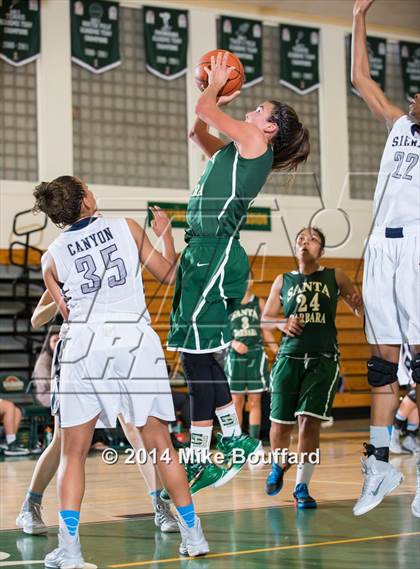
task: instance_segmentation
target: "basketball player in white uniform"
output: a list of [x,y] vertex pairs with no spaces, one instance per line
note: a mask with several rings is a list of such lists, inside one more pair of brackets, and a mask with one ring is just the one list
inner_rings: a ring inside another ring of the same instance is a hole
[[[391,104],[370,74],[366,36],[365,16],[374,0],[357,0],[354,5],[353,15],[352,56],[352,82],[375,116],[386,123],[389,133],[382,158],[374,198],[374,226],[365,248],[363,290],[366,320],[366,335],[371,348],[372,357],[368,362],[368,381],[372,388],[372,402],[370,436],[370,443],[365,445],[366,459],[363,464],[364,484],[361,495],[353,509],[354,515],[362,515],[377,506],[385,496],[398,486],[403,480],[402,474],[392,467],[388,462],[391,425],[398,405],[398,364],[401,344],[409,343],[412,353],[412,378],[416,384],[418,405],[420,401],[420,267],[420,93],[416,94],[410,105],[408,114]],[[417,491],[412,506],[413,515],[420,517],[420,462],[417,456]]]
[[95,426],[115,427],[119,413],[126,422],[138,426],[146,449],[156,451],[160,478],[170,492],[178,512],[182,541],[179,553],[195,556],[207,553],[209,549],[193,506],[185,472],[172,445],[167,425],[175,416],[163,352],[159,338],[150,325],[150,317],[146,308],[140,268],[142,262],[160,282],[170,283],[174,281],[176,257],[169,221],[161,211],[154,209],[155,223],[161,227],[163,254],[154,249],[145,233],[137,223],[129,219],[96,217],[96,199],[84,182],[72,176],[62,176],[48,183],[41,183],[35,190],[35,209],[45,212],[54,223],[62,228],[67,227],[48,248],[42,259],[44,283],[64,318],[61,336],[63,343],[60,365],[59,405],[62,434],[61,457],[58,476],[59,512],[59,547],[45,557],[45,566],[53,568],[84,568],[78,533],[80,512],[85,483],[84,466]]

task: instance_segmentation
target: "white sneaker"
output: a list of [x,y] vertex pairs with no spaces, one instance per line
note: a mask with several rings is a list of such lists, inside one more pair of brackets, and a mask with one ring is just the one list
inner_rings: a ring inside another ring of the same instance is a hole
[[84,560],[81,551],[80,541],[78,535],[76,539],[69,538],[65,538],[61,530],[59,532],[59,546],[47,555],[44,560],[45,567],[55,569],[84,569]]
[[401,443],[401,447],[406,451],[413,454],[417,452],[418,448],[417,439],[414,433],[412,434],[407,434],[404,438]]
[[174,533],[180,531],[177,521],[172,513],[169,504],[159,500],[154,504],[155,516],[154,521],[157,528],[159,528],[161,532],[168,533]]
[[417,480],[416,489],[416,494],[411,505],[411,510],[414,516],[420,518],[420,452],[418,452],[416,458],[416,476]]
[[400,431],[395,429],[393,429],[389,447],[390,453],[395,454],[410,454],[410,451],[409,451],[405,449],[401,446],[400,437]]
[[363,515],[376,507],[384,498],[388,494],[401,484],[404,479],[403,475],[390,464],[379,460],[372,454],[366,459],[361,461],[362,465],[362,472],[365,478],[361,494],[353,509],[353,514],[357,516]]
[[265,452],[263,447],[262,446],[262,442],[261,445],[255,452],[250,454],[247,461],[248,467],[251,470],[258,470],[264,467],[265,465]]
[[195,520],[195,524],[193,528],[189,528],[181,518],[178,519],[178,523],[182,539],[179,549],[179,553],[184,556],[197,557],[197,556],[206,555],[210,551],[201,526],[200,520],[196,515]]
[[21,529],[27,534],[34,535],[44,534],[48,532],[48,529],[43,520],[41,514],[41,505],[28,500],[26,500],[16,520],[16,526]]

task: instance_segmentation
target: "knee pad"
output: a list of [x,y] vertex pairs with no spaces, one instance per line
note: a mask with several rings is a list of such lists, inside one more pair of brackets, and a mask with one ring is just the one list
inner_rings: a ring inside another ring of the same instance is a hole
[[373,387],[382,387],[393,383],[397,381],[398,364],[374,356],[367,361],[368,370],[368,383]]
[[407,393],[407,397],[414,403],[416,403],[416,389],[412,389]]
[[412,372],[412,378],[413,380],[416,384],[420,384],[420,353],[416,353],[412,358],[410,365]]

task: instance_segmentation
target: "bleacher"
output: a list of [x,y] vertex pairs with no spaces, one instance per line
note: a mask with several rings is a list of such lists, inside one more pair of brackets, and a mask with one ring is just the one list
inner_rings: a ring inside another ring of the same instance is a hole
[[[366,365],[370,352],[363,330],[363,319],[354,316],[345,303],[340,299],[337,310],[337,326],[341,357],[341,373],[344,379],[344,392],[336,394],[334,407],[368,407],[370,403],[370,389],[367,382]],[[143,275],[147,303],[154,327],[161,339],[164,346],[169,325],[169,317],[173,292],[174,287],[157,283],[148,271],[144,270]],[[249,259],[254,275],[254,290],[257,295],[264,298],[268,297],[273,280],[278,274],[295,269],[295,260],[291,257],[271,257],[255,257]],[[323,265],[330,267],[338,267],[344,270],[352,280],[361,288],[363,265],[359,259],[326,258],[322,260]],[[178,358],[174,352],[165,351],[167,361],[172,367],[180,364]],[[268,350],[267,354],[272,361],[272,353]],[[276,337],[280,339],[280,331]]]
[[[26,390],[34,362],[34,355],[46,331],[34,331],[30,326],[30,315],[43,289],[40,267],[40,251],[29,244],[30,232],[16,230],[17,214],[14,225],[15,235],[20,236],[23,241],[17,242],[8,250],[0,250],[0,330],[2,362],[0,368],[0,375],[16,375],[24,380]],[[336,395],[334,407],[368,407],[370,403],[370,392],[366,375],[366,361],[369,356],[369,347],[364,336],[363,320],[353,315],[342,299],[338,304],[337,317],[338,338],[341,356],[341,373],[344,379],[344,391]],[[169,317],[174,287],[158,283],[147,270],[143,270],[143,277],[147,303],[154,327],[165,346],[169,323]],[[259,296],[267,298],[274,279],[278,274],[295,269],[294,257],[283,257],[267,256],[249,258],[254,276],[254,291]],[[325,258],[323,264],[329,267],[341,267],[360,288],[364,266],[359,259]],[[180,365],[178,356],[173,352],[164,351],[171,368]],[[268,356],[272,360],[272,354],[268,350]],[[280,339],[279,332],[276,339]]]

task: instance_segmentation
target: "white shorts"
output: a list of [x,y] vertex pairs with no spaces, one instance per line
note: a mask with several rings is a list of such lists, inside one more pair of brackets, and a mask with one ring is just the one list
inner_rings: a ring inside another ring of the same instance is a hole
[[[400,229],[387,230],[383,227],[375,227],[367,243],[364,258],[363,293],[365,309],[365,330],[369,344],[420,344],[420,226],[408,226]],[[386,233],[390,235],[402,234],[402,237],[386,237]]]
[[61,335],[63,339],[59,379],[59,408],[60,426],[64,428],[83,424],[98,416],[97,428],[116,427],[117,416],[121,413],[125,421],[140,426],[145,425],[149,415],[169,422],[175,420],[173,401],[164,356],[159,337],[145,320],[138,323],[129,322],[97,323],[71,323],[65,326]]

